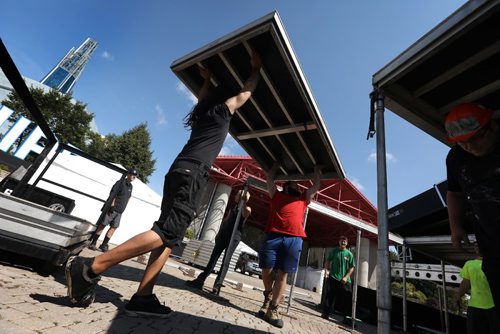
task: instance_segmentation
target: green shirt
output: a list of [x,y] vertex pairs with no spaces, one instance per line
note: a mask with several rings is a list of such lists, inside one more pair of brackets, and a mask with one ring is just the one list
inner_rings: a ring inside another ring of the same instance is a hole
[[482,264],[482,260],[474,259],[466,262],[460,272],[461,277],[470,281],[471,291],[470,299],[468,305],[476,308],[487,309],[493,308],[494,304],[489,285],[484,273],[481,268]]
[[[355,264],[353,254],[347,249],[342,250],[339,248],[334,248],[329,252],[327,259],[330,263],[330,271],[329,276],[339,281],[346,275],[349,269],[355,267]],[[351,281],[350,276],[347,280],[349,284]]]

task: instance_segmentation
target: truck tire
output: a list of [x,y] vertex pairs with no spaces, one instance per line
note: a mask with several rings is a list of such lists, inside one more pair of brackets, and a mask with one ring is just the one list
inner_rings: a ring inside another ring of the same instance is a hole
[[53,210],[55,211],[62,212],[66,212],[66,208],[63,204],[59,203],[53,203],[48,206],[48,207]]

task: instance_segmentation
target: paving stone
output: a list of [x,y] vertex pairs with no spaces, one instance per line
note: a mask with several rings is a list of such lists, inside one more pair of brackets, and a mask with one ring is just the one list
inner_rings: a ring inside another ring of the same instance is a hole
[[34,331],[42,331],[47,328],[55,327],[54,323],[41,319],[34,317],[29,317],[31,318],[17,319],[13,319],[12,322],[23,327],[23,328],[30,329]]
[[0,319],[10,320],[26,318],[29,318],[30,316],[29,314],[25,313],[13,308],[7,307],[2,306],[2,309],[0,309]]
[[[96,301],[87,308],[69,307],[63,278],[45,277],[25,269],[0,265],[0,333],[33,333],[37,330],[45,334],[88,333],[102,334],[117,333],[176,333],[196,334],[201,333],[247,334],[280,333],[326,333],[330,334],[345,333],[345,329],[339,328],[335,322],[322,320],[318,311],[301,303],[293,302],[288,315],[283,316],[285,324],[284,329],[277,329],[255,315],[262,303],[262,282],[234,272],[227,273],[231,279],[222,290],[219,297],[209,293],[214,281],[214,274],[207,279],[204,291],[188,289],[184,282],[189,279],[178,267],[190,267],[170,259],[159,276],[154,291],[160,301],[173,308],[174,312],[168,319],[159,319],[152,317],[130,317],[123,310],[125,303],[135,292],[142,277],[145,266],[134,261],[127,261],[108,270],[103,276],[96,291],[97,295]],[[301,297],[310,300],[310,304],[315,306],[321,295],[297,289]],[[236,284],[230,283],[246,279],[243,290],[236,289]],[[369,334],[377,332],[374,326],[362,332]],[[248,283],[250,279],[256,289]]]
[[25,334],[30,333],[28,334],[33,334],[33,331],[18,325],[7,320],[4,320],[0,319],[0,333],[5,334]]

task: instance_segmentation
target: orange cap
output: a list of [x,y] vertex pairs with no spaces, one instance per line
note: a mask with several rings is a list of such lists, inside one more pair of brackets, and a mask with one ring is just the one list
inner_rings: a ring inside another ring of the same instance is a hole
[[473,136],[487,124],[489,123],[493,115],[493,111],[476,104],[470,103],[463,103],[454,107],[447,116],[445,122],[445,126],[448,141],[453,142],[459,142],[467,140]]

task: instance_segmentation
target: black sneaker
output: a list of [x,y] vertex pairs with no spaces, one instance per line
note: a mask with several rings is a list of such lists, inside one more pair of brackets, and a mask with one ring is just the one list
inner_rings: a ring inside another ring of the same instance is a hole
[[353,324],[352,319],[345,317],[344,316],[342,323],[343,324],[349,327],[352,327]]
[[86,308],[95,300],[95,288],[101,277],[99,276],[92,278],[87,274],[93,261],[93,258],[84,258],[77,256],[73,256],[68,259],[65,268],[65,275],[68,288],[68,296],[72,305]]
[[96,244],[91,244],[87,247],[90,249],[96,251],[97,249],[97,248]]
[[99,248],[102,252],[107,252],[109,250],[109,246],[106,244],[101,244]]
[[163,318],[167,317],[172,313],[171,309],[163,304],[161,304],[155,294],[144,296],[134,294],[127,304],[125,306],[125,311],[129,314],[135,316],[139,315],[152,316]]
[[204,283],[204,281],[198,279],[194,279],[194,280],[187,281],[185,282],[186,286],[193,288],[200,289],[200,291],[203,287]]

